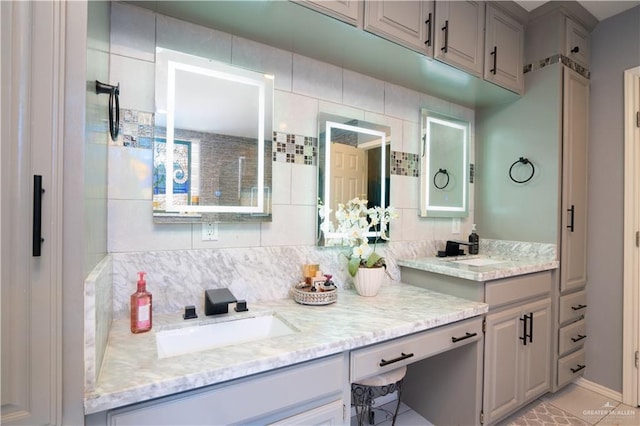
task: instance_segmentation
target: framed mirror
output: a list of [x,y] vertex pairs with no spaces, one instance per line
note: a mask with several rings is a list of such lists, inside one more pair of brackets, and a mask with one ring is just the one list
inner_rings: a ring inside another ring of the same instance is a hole
[[420,200],[419,214],[423,217],[464,217],[468,216],[469,184],[469,138],[470,126],[469,122],[430,111],[422,108],[421,113],[421,132],[422,144],[421,155]]
[[[390,127],[321,112],[319,116],[318,159],[318,187],[319,211],[317,231],[319,246],[341,246],[343,242],[343,235],[332,230],[337,228],[335,218],[336,207],[356,197],[368,200],[368,207],[380,206],[388,208],[390,196]],[[372,231],[365,235],[371,238],[375,237],[377,233]]]
[[273,76],[236,67],[223,63],[158,47],[156,51],[156,105],[154,131],[153,215],[156,222],[235,222],[271,220],[271,154],[273,94]]

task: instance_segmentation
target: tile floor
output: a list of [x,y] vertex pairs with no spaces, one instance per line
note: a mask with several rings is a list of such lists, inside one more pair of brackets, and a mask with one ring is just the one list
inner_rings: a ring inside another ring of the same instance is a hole
[[[603,425],[640,426],[640,408],[635,408],[625,405],[577,385],[573,384],[556,393],[544,395],[501,422],[496,426],[534,426],[571,425],[584,426]],[[396,426],[425,426],[432,424],[404,404],[401,404],[396,422]],[[395,400],[379,407],[383,410],[376,410],[375,419],[376,426],[391,426],[391,414],[395,406]],[[356,418],[352,417],[351,426],[357,425]]]

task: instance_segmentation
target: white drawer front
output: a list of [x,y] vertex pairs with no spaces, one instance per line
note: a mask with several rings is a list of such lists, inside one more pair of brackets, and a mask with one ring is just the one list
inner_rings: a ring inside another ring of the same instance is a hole
[[582,318],[586,313],[586,293],[585,290],[559,297],[560,298],[560,324],[562,324]]
[[559,355],[561,356],[584,345],[586,338],[586,321],[583,319],[581,320],[563,327],[559,331]]
[[365,348],[352,351],[350,355],[350,381],[352,382],[389,371],[394,369],[457,347],[474,342],[482,338],[482,316],[453,324],[436,328]]
[[489,304],[491,308],[531,298],[548,294],[552,286],[552,271],[545,271],[537,273],[491,281],[486,284],[485,302]]
[[558,386],[560,387],[574,379],[580,376],[582,376],[586,367],[584,349],[582,349],[558,360]]

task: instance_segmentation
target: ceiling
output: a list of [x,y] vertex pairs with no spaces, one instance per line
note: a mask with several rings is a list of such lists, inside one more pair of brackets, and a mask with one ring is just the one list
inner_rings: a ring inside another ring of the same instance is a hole
[[[596,18],[601,21],[634,7],[640,5],[640,1],[632,0],[626,0],[622,1],[614,0],[610,1],[606,0],[582,0],[584,1],[577,1]],[[517,0],[515,1],[528,11],[531,11],[544,4],[548,1],[532,0]]]

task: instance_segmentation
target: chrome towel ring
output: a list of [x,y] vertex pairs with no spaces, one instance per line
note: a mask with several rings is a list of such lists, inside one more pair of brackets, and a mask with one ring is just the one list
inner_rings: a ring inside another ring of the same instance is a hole
[[[435,174],[433,178],[433,181],[434,187],[441,190],[447,187],[450,181],[450,177],[446,169],[442,169],[440,168]],[[446,178],[444,185],[440,186],[437,183],[437,178],[439,174],[443,174]]]
[[[522,157],[519,158],[519,159],[512,164],[509,170],[509,176],[511,180],[517,183],[525,183],[532,179],[535,173],[535,169],[534,165],[531,161],[526,158]],[[525,165],[529,164],[531,168],[531,172],[529,177],[523,180],[518,180],[514,178],[512,173],[513,171],[514,166],[520,163]]]

